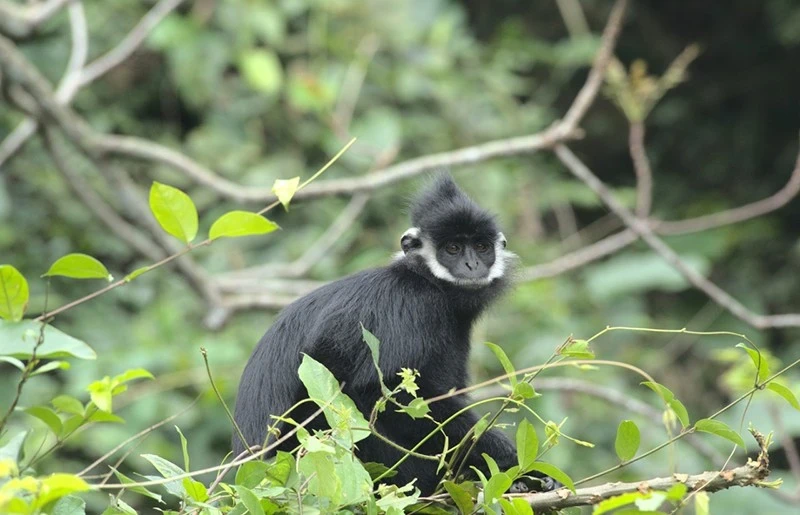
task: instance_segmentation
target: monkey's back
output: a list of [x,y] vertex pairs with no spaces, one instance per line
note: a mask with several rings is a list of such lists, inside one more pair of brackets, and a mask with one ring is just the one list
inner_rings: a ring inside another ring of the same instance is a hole
[[[463,340],[468,340],[469,327],[459,327],[458,317],[442,315],[453,313],[446,307],[447,297],[438,286],[417,274],[401,261],[386,267],[360,272],[323,286],[287,306],[260,340],[243,372],[236,403],[235,418],[249,445],[262,443],[272,415],[282,415],[307,394],[296,373],[304,353],[308,354],[328,367],[337,379],[346,383],[346,391],[361,390],[370,392],[370,396],[355,399],[362,411],[369,409],[379,393],[376,374],[368,348],[362,339],[361,324],[380,339],[381,367],[388,380],[393,380],[394,369],[401,367],[418,368],[433,361],[449,369],[465,370],[468,348],[461,352],[452,353],[452,346],[463,347]],[[238,454],[245,448],[234,434],[233,443],[234,452]],[[309,410],[303,409],[292,414],[299,423]],[[456,361],[448,366],[446,360]]]

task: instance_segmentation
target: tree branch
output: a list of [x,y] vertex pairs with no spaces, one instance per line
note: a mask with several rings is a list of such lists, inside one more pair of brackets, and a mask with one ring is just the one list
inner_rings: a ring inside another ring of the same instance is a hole
[[754,313],[729,294],[683,262],[678,255],[655,234],[646,221],[640,220],[617,200],[608,189],[566,146],[559,144],[553,149],[556,155],[572,174],[582,181],[601,198],[608,208],[618,216],[628,228],[632,230],[689,282],[738,318],[756,328],[763,329],[769,327],[800,327],[800,314],[789,314],[765,316]]

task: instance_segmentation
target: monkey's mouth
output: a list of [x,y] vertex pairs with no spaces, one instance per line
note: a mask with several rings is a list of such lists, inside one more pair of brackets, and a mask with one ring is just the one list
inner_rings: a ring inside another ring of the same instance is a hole
[[469,289],[479,289],[490,285],[496,280],[492,278],[488,277],[476,278],[465,278],[455,277],[455,281],[452,282],[457,286]]

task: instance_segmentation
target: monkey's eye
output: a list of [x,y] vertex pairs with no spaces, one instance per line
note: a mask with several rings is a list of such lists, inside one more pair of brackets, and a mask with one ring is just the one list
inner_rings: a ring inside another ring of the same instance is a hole
[[480,253],[484,253],[488,251],[489,250],[489,246],[484,243],[480,242],[475,244],[475,249]]
[[450,254],[453,255],[457,254],[461,251],[461,247],[459,244],[450,242],[445,245],[445,251]]

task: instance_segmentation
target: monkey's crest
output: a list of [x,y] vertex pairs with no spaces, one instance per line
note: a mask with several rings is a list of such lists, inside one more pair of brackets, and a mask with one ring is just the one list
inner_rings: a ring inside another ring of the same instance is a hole
[[471,233],[492,238],[497,234],[498,230],[493,215],[479,206],[462,191],[456,184],[448,172],[440,172],[430,186],[413,202],[411,212],[412,225],[421,229],[422,233],[431,235],[436,240],[450,234]]

